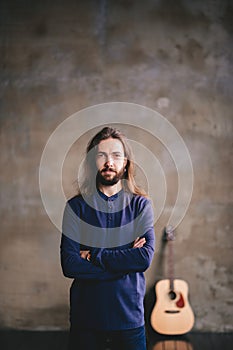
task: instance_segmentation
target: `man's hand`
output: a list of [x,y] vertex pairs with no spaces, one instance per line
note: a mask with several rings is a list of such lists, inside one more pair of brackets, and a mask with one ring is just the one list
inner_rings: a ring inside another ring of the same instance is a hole
[[85,260],[91,261],[90,260],[91,257],[90,250],[81,250],[80,253],[80,257],[84,259]]
[[135,241],[134,240],[133,248],[142,248],[145,243],[146,243],[146,239],[144,238],[137,237]]

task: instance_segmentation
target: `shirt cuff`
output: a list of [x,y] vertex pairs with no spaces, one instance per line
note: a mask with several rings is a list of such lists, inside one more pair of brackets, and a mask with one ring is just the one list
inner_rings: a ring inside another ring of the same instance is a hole
[[102,261],[102,253],[104,249],[102,248],[95,248],[91,250],[91,259],[90,259],[93,264],[97,266],[99,266],[103,268],[104,268],[104,265]]

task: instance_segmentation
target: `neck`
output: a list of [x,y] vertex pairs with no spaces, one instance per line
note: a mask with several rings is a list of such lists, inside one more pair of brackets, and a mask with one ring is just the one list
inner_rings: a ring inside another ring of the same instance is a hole
[[122,185],[120,180],[118,183],[112,186],[109,186],[99,185],[99,190],[105,194],[106,196],[110,197],[119,192],[122,188]]

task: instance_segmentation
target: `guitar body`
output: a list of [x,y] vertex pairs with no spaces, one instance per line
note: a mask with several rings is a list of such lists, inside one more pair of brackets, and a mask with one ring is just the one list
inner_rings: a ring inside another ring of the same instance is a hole
[[192,329],[194,322],[194,315],[188,300],[188,285],[185,281],[178,279],[174,279],[173,284],[173,289],[171,290],[170,286],[170,282],[169,278],[164,280],[160,280],[156,285],[155,290],[157,299],[154,307],[151,314],[151,325],[158,333],[168,335],[177,335],[186,333]]

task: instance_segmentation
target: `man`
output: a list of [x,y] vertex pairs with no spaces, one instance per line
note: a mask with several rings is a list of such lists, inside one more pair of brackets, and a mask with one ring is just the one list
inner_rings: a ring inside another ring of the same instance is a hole
[[105,127],[91,139],[87,147],[85,163],[85,178],[78,195],[68,201],[64,214],[61,247],[61,262],[64,275],[74,279],[70,292],[70,333],[69,350],[105,350],[111,346],[111,350],[146,350],[146,341],[144,323],[144,312],[143,301],[145,293],[145,280],[143,272],[148,268],[152,260],[154,251],[154,236],[152,206],[145,194],[138,188],[134,180],[132,154],[128,143],[124,135],[116,129]]

